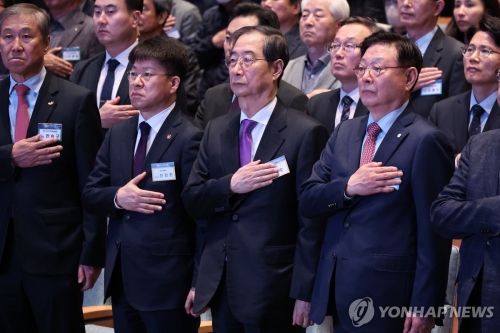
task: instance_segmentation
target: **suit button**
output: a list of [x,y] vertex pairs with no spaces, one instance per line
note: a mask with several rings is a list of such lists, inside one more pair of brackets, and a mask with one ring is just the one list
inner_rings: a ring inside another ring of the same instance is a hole
[[476,280],[476,276],[472,276],[472,281],[475,282]]
[[485,243],[489,246],[492,245],[492,241],[489,240]]
[[337,256],[338,255],[334,253],[333,255],[332,253],[332,259],[335,260],[336,260]]
[[350,223],[349,222],[345,222],[344,224],[344,228],[346,228],[346,229],[350,227]]
[[238,214],[237,216],[236,214],[232,216],[232,220],[235,221],[237,221],[239,217],[238,218]]
[[120,246],[120,242],[118,241],[117,241],[115,243],[117,250]]
[[126,221],[130,220],[130,214],[127,214],[124,216],[125,220],[128,220]]

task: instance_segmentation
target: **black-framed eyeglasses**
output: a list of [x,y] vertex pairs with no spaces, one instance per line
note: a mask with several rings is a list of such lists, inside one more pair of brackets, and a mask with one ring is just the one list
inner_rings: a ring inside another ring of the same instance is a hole
[[140,76],[145,82],[149,82],[152,77],[155,76],[166,76],[168,77],[173,75],[166,74],[152,73],[148,72],[140,73],[134,71],[130,71],[128,72],[127,73],[127,77],[129,81],[134,81]]
[[267,61],[267,59],[261,58],[254,58],[248,55],[244,55],[246,56],[238,57],[232,56],[228,58],[225,59],[225,65],[229,68],[234,68],[238,62],[240,65],[244,65],[247,68],[253,65],[254,62],[259,60],[266,61]]
[[334,42],[328,45],[327,46],[327,50],[329,53],[338,52],[340,49],[341,48],[347,53],[352,53],[356,50],[355,49],[360,47],[361,46],[350,43],[345,43],[343,44]]
[[498,68],[498,70],[497,68],[495,72],[496,74],[496,78],[497,82],[499,82],[500,84],[500,68]]
[[386,69],[395,68],[407,68],[410,66],[383,66],[379,64],[375,63],[373,63],[367,66],[364,66],[361,64],[356,65],[354,69],[353,69],[355,73],[358,78],[362,78],[367,70],[375,76],[377,77],[381,75]]
[[468,45],[462,47],[462,53],[464,57],[468,58],[472,56],[478,49],[479,53],[479,57],[483,59],[485,59],[489,57],[491,53],[500,54],[500,52],[495,51],[485,47],[480,47],[478,48],[474,46]]

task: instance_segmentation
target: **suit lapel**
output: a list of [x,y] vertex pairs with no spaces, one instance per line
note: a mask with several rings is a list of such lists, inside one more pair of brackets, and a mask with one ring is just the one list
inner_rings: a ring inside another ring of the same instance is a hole
[[222,115],[227,114],[232,103],[233,93],[230,86],[230,83],[225,83],[223,87],[223,89],[221,89],[221,95],[219,101],[220,104],[217,106],[220,108],[220,112],[218,114]]
[[286,107],[278,100],[275,108],[264,131],[262,138],[258,147],[255,155],[254,160],[261,160],[263,164],[266,163],[273,159],[273,157],[280,157],[274,155],[281,146],[285,140],[280,132],[287,126],[286,119]]
[[227,129],[221,133],[220,137],[221,143],[221,151],[224,155],[222,161],[226,174],[234,173],[238,170],[240,166],[239,155],[239,142],[240,116],[240,112],[234,112],[234,115],[232,114],[228,116],[229,118]]
[[435,67],[439,61],[441,57],[441,52],[443,48],[443,43],[445,35],[438,26],[437,31],[425,52],[423,57],[423,61],[424,67]]
[[332,94],[330,98],[331,106],[334,116],[336,113],[336,111],[340,102],[340,88],[336,89],[335,89],[333,94]]
[[138,116],[134,116],[128,120],[124,120],[128,123],[123,128],[121,135],[120,158],[123,170],[123,174],[125,183],[129,181],[132,177],[133,173],[132,169],[133,163],[135,144],[137,138]]
[[9,98],[10,78],[6,78],[0,82],[0,105],[4,105],[3,110],[0,114],[0,145],[4,145],[12,143],[12,135],[10,126],[9,105]]
[[96,92],[97,95],[97,88],[100,75],[105,60],[106,54],[105,52],[104,52],[97,56],[93,59],[92,63],[87,66],[87,67],[83,69],[84,71],[88,72],[88,82],[87,87],[92,87],[94,88],[89,90]]
[[115,96],[120,96],[120,104],[122,105],[126,104],[130,104],[129,91],[129,84],[128,80],[127,75],[126,73],[131,70],[132,64],[129,62],[126,68],[125,74],[123,76],[117,91],[117,95]]
[[492,109],[490,115],[489,115],[483,131],[487,131],[500,128],[500,107],[497,101],[495,101]]
[[38,96],[30,121],[27,133],[27,137],[31,137],[38,134],[38,123],[47,123],[51,114],[58,103],[57,96],[58,88],[59,90],[58,83],[56,77],[52,75],[48,70],[39,92]]
[[458,147],[464,147],[467,142],[468,138],[469,111],[471,93],[471,91],[463,96],[463,98],[458,98],[457,101],[456,110],[453,110],[452,114],[452,118],[451,124],[454,124],[454,129],[455,141]]
[[305,67],[306,56],[302,56],[298,58],[297,59],[296,65],[289,69],[291,69],[291,82],[288,82],[299,89],[301,88],[303,74]]
[[355,135],[354,140],[349,140],[348,159],[348,171],[349,175],[354,174],[359,167],[360,163],[362,144],[366,131],[368,119],[368,115],[364,117],[359,119],[359,124],[358,131],[352,135]]
[[362,99],[359,99],[355,110],[354,117],[358,117],[362,116],[367,115],[369,114],[369,110],[364,105],[361,100]]
[[151,146],[145,159],[142,171],[150,172],[150,164],[159,162],[166,151],[174,140],[178,132],[176,128],[181,124],[182,120],[182,114],[179,106],[177,104],[162,125]]
[[378,149],[373,159],[374,162],[382,162],[385,166],[387,162],[408,134],[406,127],[412,123],[415,117],[413,109],[409,104],[403,112],[396,120],[390,128],[388,132],[385,136]]
[[82,12],[78,11],[73,15],[72,19],[75,24],[75,26],[70,29],[66,30],[64,34],[63,33],[64,39],[65,40],[61,40],[60,45],[70,45],[73,41],[80,33],[82,31],[83,25],[84,20],[82,16],[87,15]]

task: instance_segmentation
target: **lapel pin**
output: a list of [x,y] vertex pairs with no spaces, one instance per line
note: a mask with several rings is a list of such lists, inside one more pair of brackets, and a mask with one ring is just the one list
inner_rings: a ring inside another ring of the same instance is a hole
[[168,134],[166,138],[169,140],[170,138],[171,140],[172,135],[170,134]]
[[397,138],[400,138],[401,137],[401,133],[400,132],[397,136]]
[[49,103],[48,101],[48,105],[50,105],[50,106],[54,104],[54,101],[50,101]]

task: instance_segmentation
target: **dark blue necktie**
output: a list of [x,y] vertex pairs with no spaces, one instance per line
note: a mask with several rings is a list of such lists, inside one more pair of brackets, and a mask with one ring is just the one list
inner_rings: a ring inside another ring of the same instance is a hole
[[110,59],[107,63],[108,67],[108,71],[102,88],[99,107],[103,107],[101,106],[107,101],[112,99],[112,94],[115,78],[115,73],[114,73],[120,62],[115,59]]
[[472,120],[469,127],[469,138],[480,133],[481,133],[481,121],[480,119],[482,115],[483,115],[485,111],[479,104],[475,104],[471,109],[472,113]]
[[141,135],[136,151],[134,158],[133,165],[133,178],[140,174],[144,163],[147,151],[147,143],[151,128],[147,122],[144,121],[139,124]]
[[342,122],[349,119],[350,117],[350,107],[353,102],[354,102],[352,98],[350,96],[346,95],[345,95],[342,100],[341,103],[342,103],[342,107],[341,122]]

